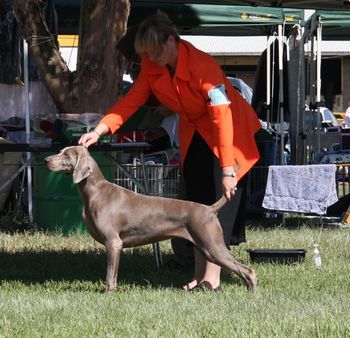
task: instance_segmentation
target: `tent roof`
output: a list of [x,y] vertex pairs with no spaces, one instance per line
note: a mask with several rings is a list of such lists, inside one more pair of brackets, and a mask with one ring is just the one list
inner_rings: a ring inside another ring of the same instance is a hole
[[[297,9],[287,9],[267,7],[236,6],[231,4],[212,4],[186,3],[182,1],[147,1],[131,0],[131,10],[128,22],[128,26],[132,26],[138,23],[144,18],[154,13],[159,9],[163,10],[177,26],[178,30],[181,35],[206,35],[247,36],[270,35],[276,25],[284,23],[289,24],[302,23],[304,16],[303,10]],[[55,0],[55,6],[58,12],[59,28],[59,34],[73,34],[78,33],[80,8],[80,0]]]
[[331,11],[317,10],[309,19],[306,24],[306,28],[311,32],[315,32],[317,26],[319,22],[322,24],[322,40],[350,40],[350,11]]
[[270,35],[276,25],[285,23],[288,24],[294,24],[303,21],[304,15],[303,10],[261,7],[257,8],[246,6],[223,5],[203,4],[187,4],[138,1],[132,4],[131,11],[128,24],[131,26],[140,22],[143,18],[156,12],[157,8],[163,10],[176,25],[180,34],[193,35],[218,35],[245,36]]
[[[321,9],[344,10],[350,10],[350,0],[303,0],[305,1],[297,0],[234,0],[192,0],[188,1],[180,0],[167,0],[166,2],[186,4],[193,3],[201,4],[232,5],[248,6],[259,7],[272,7],[289,8],[312,9]],[[131,0],[131,3],[143,2],[145,0]],[[166,1],[163,0],[152,0],[152,2],[156,2],[161,3]]]

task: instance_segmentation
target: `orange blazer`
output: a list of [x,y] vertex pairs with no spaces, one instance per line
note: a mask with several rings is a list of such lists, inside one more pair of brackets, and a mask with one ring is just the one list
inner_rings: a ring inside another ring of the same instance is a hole
[[[127,94],[115,103],[100,121],[109,127],[110,133],[114,133],[140,106],[144,104],[151,93],[165,106],[179,115],[179,137],[181,162],[183,163],[190,145],[195,129],[202,136],[219,160],[222,167],[232,166],[238,170],[237,175],[238,180],[247,173],[259,158],[259,154],[255,142],[254,135],[262,127],[255,112],[239,93],[229,82],[217,61],[210,55],[197,49],[187,41],[180,40],[175,74],[171,78],[167,67],[162,67],[151,61],[146,54],[142,57],[141,71],[137,79]],[[225,84],[227,95],[230,103],[215,105],[211,105],[207,91],[220,84]]]

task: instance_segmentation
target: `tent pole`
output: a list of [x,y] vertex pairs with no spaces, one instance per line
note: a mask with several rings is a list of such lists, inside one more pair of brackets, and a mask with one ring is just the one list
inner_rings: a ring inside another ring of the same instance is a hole
[[279,67],[279,97],[280,127],[280,164],[284,164],[284,141],[283,132],[284,112],[284,108],[283,106],[284,102],[283,89],[284,91],[283,84],[283,44],[282,25],[278,25],[278,43],[279,49],[278,47],[279,59],[278,65]]
[[322,27],[321,23],[320,23],[317,28],[317,83],[316,102],[319,104],[321,101],[321,58],[322,54],[321,52],[322,32]]
[[[28,45],[25,39],[23,39],[24,63],[24,77],[25,109],[25,121],[26,137],[26,141],[29,145],[30,137],[30,123],[29,100],[29,82],[28,59]],[[32,192],[32,173],[30,161],[31,161],[31,152],[26,152],[27,177],[28,199],[28,214],[30,221],[33,221],[33,213]]]
[[310,97],[309,102],[310,120],[311,124],[310,137],[308,143],[309,147],[307,157],[307,162],[309,163],[314,161],[314,154],[316,147],[316,135],[317,131],[315,127],[314,129],[315,123],[315,110],[316,96],[315,92],[316,88],[316,70],[315,68],[316,60],[315,41],[316,39],[314,35],[312,35],[311,43],[310,72],[309,82],[310,88]]
[[322,25],[320,21],[317,27],[317,56],[316,71],[317,81],[316,94],[317,112],[318,110],[317,119],[318,124],[317,135],[317,149],[316,156],[320,151],[321,145],[320,141],[321,133],[321,120],[320,122],[321,115],[321,111],[320,107],[321,103],[321,59],[322,55],[321,51],[322,35]]
[[271,60],[271,56],[270,45],[271,37],[267,37],[267,44],[266,63],[266,107],[267,117],[266,115],[267,121],[267,128],[270,128],[270,121],[271,123],[270,116],[271,94],[271,63],[270,65]]

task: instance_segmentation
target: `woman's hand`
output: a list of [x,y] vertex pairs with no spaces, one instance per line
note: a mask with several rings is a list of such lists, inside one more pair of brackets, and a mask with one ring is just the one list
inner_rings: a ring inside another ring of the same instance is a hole
[[222,180],[223,193],[227,200],[229,200],[235,195],[237,188],[237,178],[235,177],[223,177]]
[[100,137],[106,134],[109,130],[108,126],[102,123],[99,123],[93,131],[87,133],[82,135],[79,140],[78,143],[78,144],[83,146],[86,148],[87,148],[91,145],[97,143]]
[[83,146],[86,148],[87,148],[91,145],[97,143],[100,137],[95,130],[90,132],[85,134],[82,134],[78,142],[78,144]]
[[227,167],[223,168],[222,176],[222,181],[223,193],[227,200],[229,200],[235,195],[237,188],[237,183],[238,183],[235,171],[234,171],[233,167]]

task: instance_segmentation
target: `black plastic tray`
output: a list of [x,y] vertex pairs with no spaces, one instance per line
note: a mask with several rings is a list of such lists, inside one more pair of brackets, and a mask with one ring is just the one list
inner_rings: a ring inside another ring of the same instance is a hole
[[286,264],[290,264],[299,263],[303,262],[305,258],[306,250],[302,249],[246,249],[249,254],[252,262],[257,263],[265,263]]

